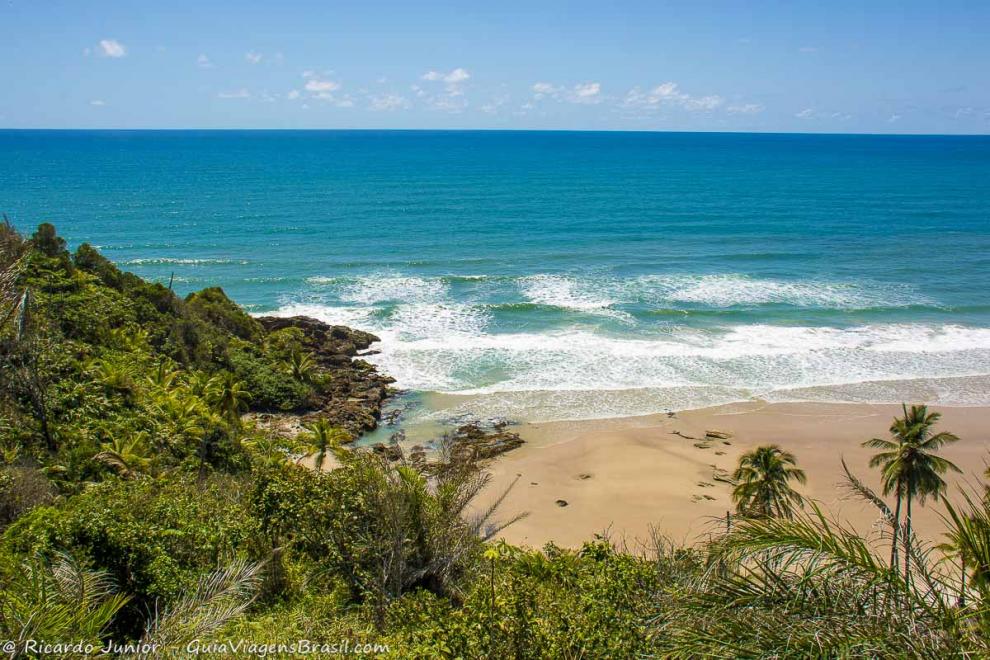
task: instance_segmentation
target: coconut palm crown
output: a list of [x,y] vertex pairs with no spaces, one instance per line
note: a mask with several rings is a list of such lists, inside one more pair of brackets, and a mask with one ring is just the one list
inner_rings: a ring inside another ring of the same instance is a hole
[[755,448],[740,457],[739,464],[733,475],[735,486],[732,495],[739,514],[749,517],[776,517],[789,518],[793,516],[795,507],[803,506],[803,497],[791,487],[790,482],[806,483],[806,476],[803,470],[796,467],[796,460],[793,454],[783,451],[778,445],[768,445]]
[[[912,502],[916,497],[922,506],[928,497],[937,497],[945,491],[946,483],[942,477],[949,470],[961,472],[957,466],[935,453],[945,445],[956,441],[960,438],[949,432],[932,433],[932,429],[941,417],[939,412],[929,412],[925,405],[912,405],[909,410],[905,404],[902,408],[904,417],[894,419],[889,429],[893,439],[888,440],[876,438],[865,442],[864,446],[882,450],[871,458],[870,467],[881,467],[881,478],[884,495],[894,492],[896,499],[891,560],[892,567],[897,565],[897,549],[901,515],[902,501],[906,503],[905,548],[910,541],[912,520]],[[910,557],[906,552],[905,561],[905,575],[909,571]]]

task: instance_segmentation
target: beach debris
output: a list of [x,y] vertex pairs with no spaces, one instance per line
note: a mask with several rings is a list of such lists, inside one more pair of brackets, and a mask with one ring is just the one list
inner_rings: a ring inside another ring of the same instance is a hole
[[714,455],[721,456],[726,454],[726,452],[722,451],[716,451]]
[[704,499],[709,501],[713,501],[717,498],[707,495],[707,494],[702,496]]
[[531,486],[535,486],[539,485],[538,482],[531,482],[530,484]]
[[703,442],[696,442],[693,446],[700,449],[708,449],[712,447],[711,443],[702,441]]
[[699,482],[698,481],[697,486],[705,488],[715,487],[713,486],[715,485],[709,482]]
[[716,430],[706,430],[705,434],[706,438],[718,439],[723,440],[732,437],[732,434],[724,431]]
[[578,479],[583,480],[591,479],[593,475],[589,473],[582,473],[577,476]]
[[555,501],[555,502],[558,507],[564,507],[568,506],[568,502],[567,501],[562,499],[559,499]]
[[688,435],[684,433],[679,430],[673,430],[670,434],[676,435],[685,439],[694,440],[698,439],[697,437]]

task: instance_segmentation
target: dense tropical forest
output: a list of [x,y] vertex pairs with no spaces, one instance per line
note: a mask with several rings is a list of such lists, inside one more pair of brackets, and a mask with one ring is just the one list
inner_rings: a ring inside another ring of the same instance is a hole
[[[437,451],[412,455],[355,448],[350,441],[374,424],[388,381],[354,356],[369,339],[318,324],[265,324],[247,314],[215,287],[181,298],[168,287],[123,272],[85,243],[71,253],[50,223],[26,238],[5,222],[0,229],[0,635],[11,656],[53,655],[84,654],[86,644],[136,657],[210,650],[290,657],[309,651],[322,657],[363,653],[393,657],[625,658],[632,657],[984,657],[990,654],[990,502],[982,491],[954,495],[965,507],[949,506],[943,475],[954,468],[937,451],[957,438],[939,426],[938,414],[915,406],[870,440],[884,488],[878,494],[848,473],[847,492],[875,506],[880,531],[864,535],[835,521],[799,493],[804,477],[797,458],[771,445],[744,454],[733,477],[737,514],[712,524],[710,536],[688,548],[669,542],[660,531],[636,543],[597,536],[580,548],[518,548],[495,539],[516,513],[475,503],[487,484],[486,455],[454,437],[439,439]],[[945,511],[944,543],[930,548],[914,536],[911,506],[925,501]],[[258,421],[263,415],[296,413],[303,422],[296,433],[281,433]],[[334,338],[347,347],[327,356],[322,348]],[[354,386],[357,371],[372,385]]]

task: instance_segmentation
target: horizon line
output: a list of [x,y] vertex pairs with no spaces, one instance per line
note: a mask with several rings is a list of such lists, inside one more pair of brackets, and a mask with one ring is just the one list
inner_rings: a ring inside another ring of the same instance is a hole
[[350,127],[346,128],[226,127],[120,127],[0,127],[0,132],[179,132],[192,132],[394,132],[497,133],[610,133],[667,134],[764,135],[839,136],[911,137],[990,137],[990,133],[928,133],[856,132],[820,131],[813,132],[791,131],[725,130],[625,129],[509,128],[390,128]]

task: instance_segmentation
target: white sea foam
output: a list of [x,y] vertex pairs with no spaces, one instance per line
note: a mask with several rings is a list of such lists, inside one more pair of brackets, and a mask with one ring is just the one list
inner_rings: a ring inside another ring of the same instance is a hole
[[292,303],[281,306],[277,311],[261,314],[281,317],[306,316],[322,321],[331,325],[344,325],[358,329],[366,329],[373,325],[371,320],[373,309],[365,307],[336,307],[316,304],[296,303]]
[[443,301],[447,292],[447,285],[442,279],[436,278],[379,275],[359,278],[344,285],[339,292],[341,300],[352,303],[371,304],[390,302],[409,302],[418,303]]
[[937,302],[919,293],[910,286],[892,283],[804,280],[791,281],[734,274],[689,275],[685,274],[647,275],[625,278],[602,275],[585,275],[539,274],[514,278],[496,278],[480,275],[424,277],[381,272],[375,275],[353,278],[314,276],[306,278],[307,284],[334,292],[342,302],[366,304],[440,302],[449,298],[451,282],[487,282],[490,286],[481,291],[481,295],[497,295],[506,303],[505,296],[519,295],[519,300],[552,307],[631,320],[630,316],[616,307],[623,305],[647,305],[657,307],[704,307],[721,308],[775,304],[806,308],[831,309],[860,309],[917,305],[937,306]]
[[521,278],[519,282],[522,293],[530,301],[539,304],[585,311],[606,309],[616,302],[605,297],[585,280],[580,280],[570,277],[555,275],[542,274]]
[[709,275],[650,275],[633,278],[618,285],[629,296],[661,305],[669,302],[698,304],[722,308],[727,307],[772,304],[783,304],[805,308],[850,309],[884,306],[895,307],[916,304],[934,304],[931,300],[904,285],[810,280],[790,281],[762,278],[753,278],[738,274],[713,274]]
[[488,314],[482,309],[474,306],[443,303],[413,303],[397,307],[390,317],[390,330],[396,337],[406,340],[429,340],[441,337],[443,342],[456,341],[462,338],[482,336],[488,321]]
[[383,353],[374,358],[386,372],[399,376],[400,385],[415,389],[478,394],[535,391],[596,391],[696,387],[728,388],[758,396],[781,390],[881,381],[990,375],[990,330],[953,326],[865,326],[847,330],[832,328],[784,328],[772,326],[740,326],[724,332],[672,334],[669,338],[651,340],[607,338],[588,332],[495,335],[463,333],[407,341],[396,335],[383,343]]
[[297,303],[280,308],[278,315],[301,314],[374,332],[381,337],[380,353],[370,358],[404,388],[479,396],[495,407],[528,401],[534,418],[577,418],[691,407],[748,398],[835,398],[841,390],[854,400],[894,401],[916,393],[921,378],[931,382],[932,401],[947,403],[990,403],[990,393],[965,380],[990,376],[990,329],[950,324],[867,324],[847,328],[756,324],[703,328],[670,324],[645,325],[643,335],[608,335],[605,331],[565,326],[538,332],[507,332],[497,326],[488,300],[529,302],[632,322],[634,317],[614,308],[618,305],[723,307],[780,304],[816,309],[860,309],[933,303],[909,288],[892,285],[754,279],[739,275],[673,275],[624,278],[550,275],[489,279],[490,287],[470,290],[471,300],[456,300],[450,277],[416,277],[387,273],[362,278],[311,278],[316,298],[333,304]]

